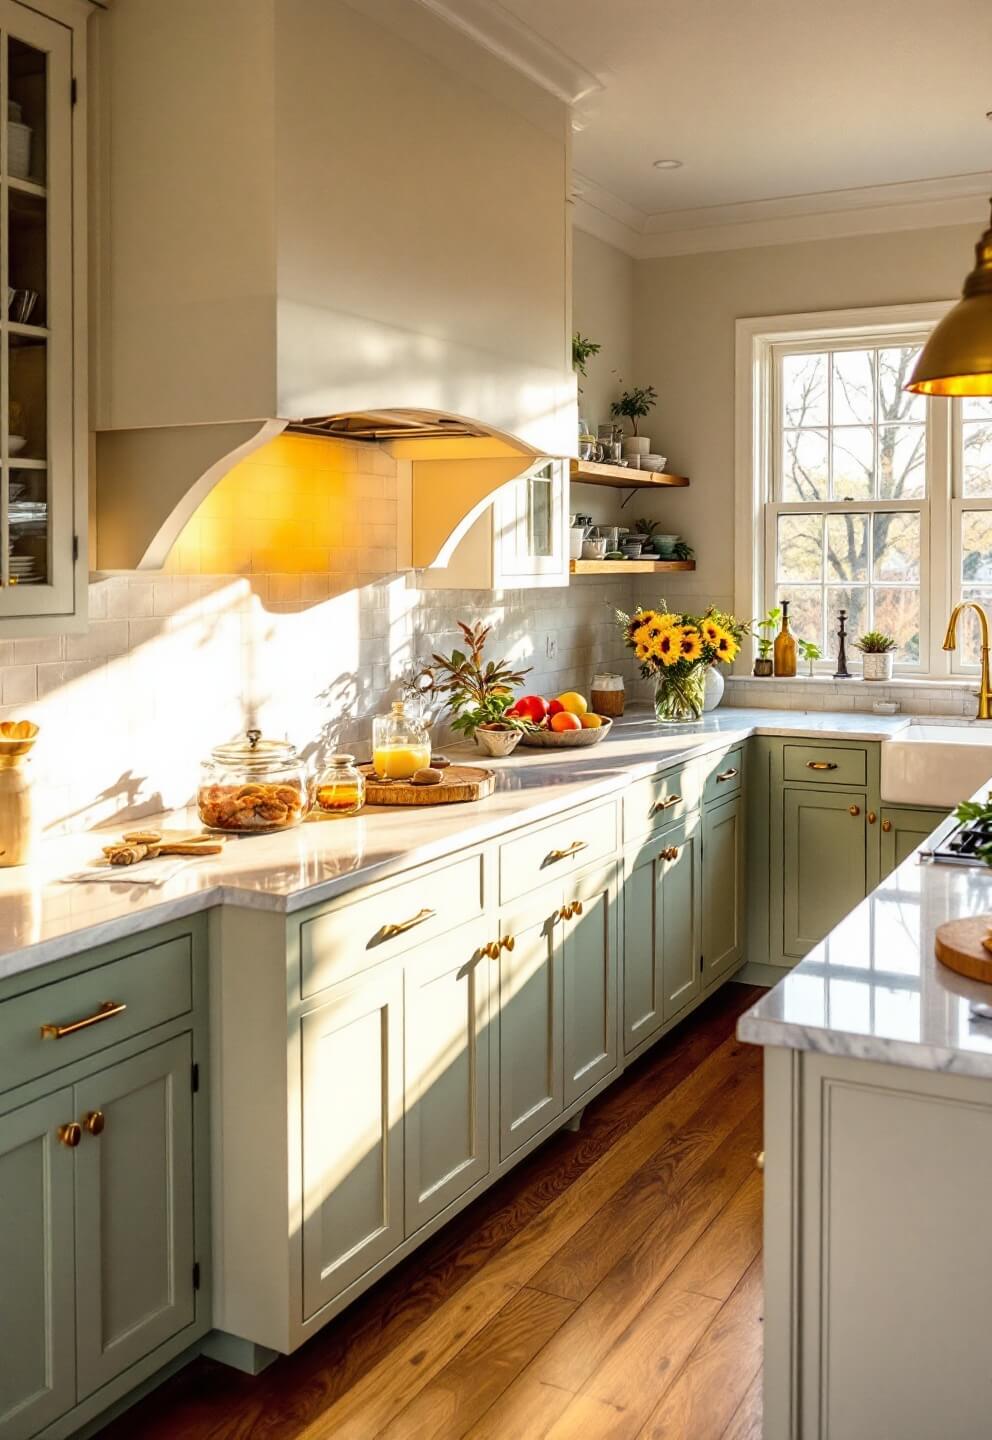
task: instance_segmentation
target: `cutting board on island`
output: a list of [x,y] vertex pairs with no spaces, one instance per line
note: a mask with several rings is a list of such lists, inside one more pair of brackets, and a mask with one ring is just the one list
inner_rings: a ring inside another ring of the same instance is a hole
[[992,952],[984,943],[987,939],[992,945],[992,915],[963,918],[945,922],[937,927],[935,938],[935,951],[937,959],[948,968],[970,979],[992,983]]
[[360,767],[366,781],[366,803],[373,805],[398,806],[436,805],[480,800],[492,794],[495,788],[495,771],[484,767],[452,764],[443,769],[441,783],[432,785],[414,785],[407,781],[383,782],[377,778],[371,764]]

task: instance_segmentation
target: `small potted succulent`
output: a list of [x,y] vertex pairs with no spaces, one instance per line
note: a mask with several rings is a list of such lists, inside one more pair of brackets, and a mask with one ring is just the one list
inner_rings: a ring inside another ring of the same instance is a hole
[[774,640],[774,635],[781,617],[781,607],[774,607],[768,611],[764,619],[754,622],[756,629],[760,633],[756,636],[759,654],[754,662],[753,673],[755,677],[771,677],[773,673],[773,662],[771,656]]
[[643,456],[651,452],[651,439],[638,434],[638,421],[647,417],[656,404],[658,397],[654,386],[636,387],[622,393],[619,399],[611,404],[611,415],[616,419],[625,418],[631,421],[632,435],[623,442],[623,454]]
[[892,680],[894,653],[897,647],[894,638],[880,631],[868,631],[854,642],[854,648],[861,652],[863,664],[863,678],[867,681],[888,681]]
[[822,650],[815,642],[798,639],[797,644],[801,658],[808,664],[808,672],[809,678],[814,678],[814,663],[822,658]]
[[450,656],[434,654],[432,671],[435,689],[447,696],[447,707],[452,716],[452,729],[475,741],[491,757],[506,757],[515,749],[523,732],[533,727],[527,717],[511,716],[506,713],[514,703],[514,687],[520,686],[528,670],[514,671],[507,660],[483,661],[483,654],[490,627],[477,623],[471,626],[458,622],[468,651],[453,650]]

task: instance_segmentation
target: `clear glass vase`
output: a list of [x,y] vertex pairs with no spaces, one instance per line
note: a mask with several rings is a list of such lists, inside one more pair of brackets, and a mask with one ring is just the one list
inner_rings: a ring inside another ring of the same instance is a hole
[[670,672],[663,672],[657,677],[654,702],[657,719],[662,723],[681,724],[692,724],[700,721],[703,711],[705,684],[705,667],[697,664],[686,674],[677,677]]

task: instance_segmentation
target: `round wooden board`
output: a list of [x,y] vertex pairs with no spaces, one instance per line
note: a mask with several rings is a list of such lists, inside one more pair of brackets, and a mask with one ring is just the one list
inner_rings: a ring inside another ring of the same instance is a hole
[[983,946],[982,941],[992,930],[992,914],[944,922],[937,928],[935,938],[935,952],[939,961],[950,969],[971,979],[992,983],[992,953]]
[[383,784],[376,779],[371,765],[360,767],[366,780],[366,803],[373,805],[395,806],[435,805],[479,800],[491,795],[495,788],[495,771],[483,767],[451,765],[442,770],[442,782],[438,785],[422,786],[400,781]]

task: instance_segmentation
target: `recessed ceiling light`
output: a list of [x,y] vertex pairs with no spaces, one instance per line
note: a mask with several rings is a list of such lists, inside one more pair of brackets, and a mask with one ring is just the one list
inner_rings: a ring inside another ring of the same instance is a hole
[[670,158],[663,158],[653,162],[654,168],[662,170],[674,170],[682,167],[683,163],[681,160]]

